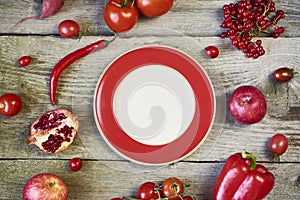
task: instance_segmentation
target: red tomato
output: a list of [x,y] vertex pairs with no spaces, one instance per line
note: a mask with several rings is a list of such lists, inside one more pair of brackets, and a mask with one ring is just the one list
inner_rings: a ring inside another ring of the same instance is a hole
[[10,93],[9,93],[2,95],[0,98],[0,114],[4,115],[9,117],[17,115],[21,110],[22,108],[22,101],[20,97],[18,95]]
[[71,171],[76,171],[80,170],[82,166],[82,162],[80,158],[72,158],[69,163],[69,167]]
[[269,150],[275,155],[275,159],[278,161],[280,161],[279,156],[285,153],[288,147],[288,141],[285,135],[281,134],[275,134],[271,139],[269,143]]
[[144,183],[139,187],[138,192],[138,199],[142,200],[157,199],[161,196],[159,196],[159,190],[158,192],[159,186],[153,182],[146,182]]
[[58,27],[58,31],[61,36],[65,38],[73,38],[80,37],[80,27],[76,21],[70,20],[65,20],[61,22]]
[[184,191],[184,186],[181,180],[175,177],[172,177],[165,179],[162,184],[162,192],[164,197],[168,197],[173,196],[178,194],[179,195],[183,193]]
[[29,56],[22,56],[19,60],[18,62],[19,66],[23,67],[28,66],[31,62],[31,57]]
[[168,12],[171,8],[173,4],[174,0],[136,0],[136,5],[139,11],[144,15],[148,17],[155,17],[160,16]]
[[274,71],[273,76],[274,80],[278,82],[287,82],[291,80],[294,76],[295,75],[298,73],[293,70],[293,69],[285,67],[281,67],[283,68],[280,68]]
[[[113,31],[118,33],[119,32],[124,32],[129,30],[133,28],[136,23],[137,22],[139,13],[136,7],[132,2],[133,1],[115,0],[110,0],[107,4],[104,10],[104,19],[109,28]],[[127,2],[127,5],[125,5],[125,2]]]

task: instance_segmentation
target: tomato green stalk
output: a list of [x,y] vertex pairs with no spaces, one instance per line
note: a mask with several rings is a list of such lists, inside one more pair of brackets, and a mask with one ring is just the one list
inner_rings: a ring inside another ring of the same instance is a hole
[[[129,1],[131,0],[124,0],[122,4],[117,3],[115,2],[111,2],[116,6],[122,8],[132,8],[134,6],[135,0]],[[131,4],[131,5],[128,4],[132,3]]]
[[227,159],[219,176],[217,179],[213,189],[213,198],[216,200],[233,200],[231,199],[240,200],[260,200],[267,196],[272,189],[274,185],[275,177],[267,168],[262,165],[256,163],[256,159],[253,154],[248,153],[244,152],[242,153],[237,153],[232,155]]
[[63,58],[56,64],[52,70],[50,77],[50,95],[51,103],[56,106],[56,98],[55,100],[56,94],[57,86],[59,78],[62,72],[77,60],[97,50],[102,49],[109,45],[111,43],[116,39],[116,34],[115,34],[113,39],[111,40],[100,40],[89,45],[83,48],[77,50],[69,54]]

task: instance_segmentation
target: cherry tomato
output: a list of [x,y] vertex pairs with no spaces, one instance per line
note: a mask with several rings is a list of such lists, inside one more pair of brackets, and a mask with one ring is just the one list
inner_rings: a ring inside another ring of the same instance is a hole
[[160,197],[159,192],[159,187],[156,183],[152,182],[145,182],[139,187],[138,192],[138,199],[142,200],[157,199]]
[[205,53],[208,57],[214,59],[212,58],[216,58],[219,54],[219,51],[217,47],[213,46],[209,46],[205,48]]
[[60,23],[58,26],[58,31],[61,36],[65,38],[80,38],[81,34],[80,29],[80,27],[76,21],[72,20],[65,20],[61,22]]
[[281,161],[280,160],[279,156],[285,153],[288,147],[288,141],[285,135],[281,134],[275,134],[271,139],[269,142],[269,150],[273,153],[276,160],[279,161]]
[[0,97],[0,114],[4,115],[9,117],[17,115],[21,110],[22,108],[22,102],[21,98],[17,95],[12,93],[8,93],[3,95]]
[[298,73],[293,70],[293,69],[285,67],[281,67],[283,68],[278,68],[278,69],[274,71],[273,76],[275,81],[280,82],[287,82],[291,80],[294,76],[295,75]]
[[164,197],[168,197],[173,196],[178,194],[179,195],[183,193],[184,191],[184,186],[181,180],[175,177],[172,177],[165,179],[162,184],[162,192]]
[[82,166],[82,162],[80,158],[72,158],[69,162],[69,167],[71,171],[76,171],[80,170]]
[[29,56],[22,56],[18,61],[19,66],[23,67],[28,66],[31,62],[31,57]]
[[104,19],[109,28],[113,31],[118,33],[119,32],[124,32],[129,30],[133,28],[136,23],[137,22],[139,13],[135,5],[133,4],[131,0],[127,1],[123,0],[110,0],[107,4],[104,10]]
[[157,17],[162,15],[168,12],[171,8],[173,4],[174,0],[136,0],[136,5],[139,11],[144,15],[148,17]]
[[122,200],[122,198],[113,198],[110,200]]

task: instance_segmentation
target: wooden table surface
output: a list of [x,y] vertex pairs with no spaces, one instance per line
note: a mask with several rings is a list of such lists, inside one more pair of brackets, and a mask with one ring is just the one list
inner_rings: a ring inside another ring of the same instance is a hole
[[[141,16],[133,30],[118,34],[116,40],[103,50],[97,51],[79,60],[63,72],[59,81],[57,95],[58,103],[56,107],[50,103],[48,82],[51,70],[58,61],[69,53],[100,39],[111,39],[113,34],[103,20],[104,2],[99,0],[67,0],[59,13],[44,20],[30,19],[16,27],[12,26],[21,18],[39,14],[40,1],[22,0],[0,0],[0,95],[7,93],[16,93],[22,98],[23,108],[17,116],[11,118],[0,116],[0,199],[22,199],[22,189],[28,179],[38,173],[55,173],[63,179],[69,190],[69,199],[93,199],[108,200],[113,197],[128,196],[135,196],[139,185],[146,181],[160,182],[166,178],[175,176],[190,184],[187,190],[199,199],[212,199],[212,189],[226,159],[233,153],[247,151],[255,154],[259,163],[265,165],[276,177],[274,188],[266,198],[272,200],[293,200],[300,199],[300,158],[299,154],[300,144],[300,76],[295,77],[291,82],[279,84],[274,82],[271,77],[273,71],[282,66],[291,67],[300,72],[300,2],[296,0],[275,0],[276,7],[285,11],[287,17],[279,22],[286,29],[280,38],[261,37],[266,54],[258,59],[250,59],[233,47],[228,39],[222,39],[218,36],[224,31],[220,26],[223,20],[222,6],[231,2],[223,0],[175,0],[172,9],[161,17],[150,19]],[[178,162],[166,166],[154,167],[144,167],[130,162],[113,152],[101,137],[93,118],[93,99],[96,86],[100,76],[109,63],[123,53],[131,49],[148,44],[159,44],[171,46],[185,52],[197,60],[209,76],[216,90],[217,108],[217,116],[211,131],[203,145],[189,156]],[[29,134],[29,127],[34,120],[44,113],[55,108],[66,108],[71,110],[78,116],[80,124],[79,132],[73,144],[65,151],[52,155],[43,153],[33,145],[27,145],[25,141]],[[226,107],[227,102],[234,89],[242,85],[252,85],[258,87],[265,95],[268,106],[268,113],[261,122],[253,125],[240,125],[232,119]],[[58,23],[65,19],[76,19],[80,25],[84,35],[80,41],[72,39],[64,39],[59,36],[57,30]],[[268,149],[268,140],[276,133],[285,134],[289,141],[289,147],[279,163],[274,161]],[[203,54],[203,48],[209,45],[216,45],[221,53],[216,59],[208,59]],[[68,168],[68,161],[74,157],[83,158],[83,168],[77,172],[71,172]],[[23,55],[29,55],[34,59],[28,67],[20,68],[15,63]]]

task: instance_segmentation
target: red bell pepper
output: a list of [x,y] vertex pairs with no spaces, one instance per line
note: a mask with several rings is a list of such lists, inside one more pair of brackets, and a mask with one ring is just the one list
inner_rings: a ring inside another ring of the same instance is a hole
[[230,156],[226,161],[213,189],[213,198],[216,200],[261,200],[269,194],[272,189],[274,185],[275,177],[267,168],[262,165],[256,163],[256,158],[251,154],[244,152],[242,153],[237,153]]

